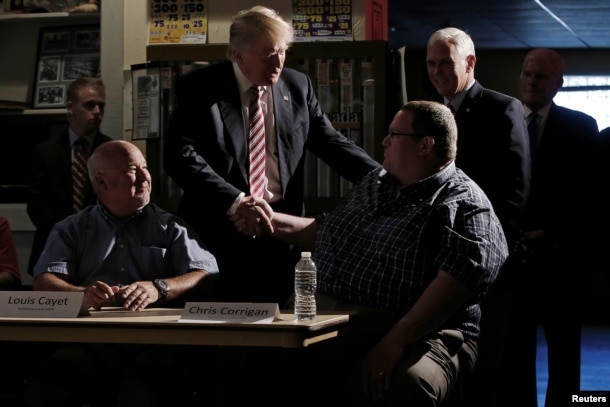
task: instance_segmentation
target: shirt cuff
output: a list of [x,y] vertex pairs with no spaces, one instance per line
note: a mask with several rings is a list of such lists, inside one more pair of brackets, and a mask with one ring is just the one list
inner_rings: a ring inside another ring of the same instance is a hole
[[245,193],[241,192],[236,198],[234,202],[231,206],[227,212],[227,216],[228,214],[230,216],[235,214],[237,209],[237,208],[242,201],[245,196]]

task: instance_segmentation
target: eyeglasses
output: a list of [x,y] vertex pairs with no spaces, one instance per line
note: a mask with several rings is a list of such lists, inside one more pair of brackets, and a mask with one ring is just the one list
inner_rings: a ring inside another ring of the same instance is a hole
[[395,132],[391,131],[387,134],[391,137],[405,136],[406,137],[420,137],[420,135],[415,133],[407,133]]

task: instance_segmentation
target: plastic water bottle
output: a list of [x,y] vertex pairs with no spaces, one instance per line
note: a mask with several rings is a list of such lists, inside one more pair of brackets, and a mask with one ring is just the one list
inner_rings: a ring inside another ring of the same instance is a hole
[[316,303],[315,294],[317,286],[317,270],[315,264],[311,258],[311,252],[301,252],[301,258],[295,267],[295,293],[294,312],[296,321],[307,320],[314,320],[316,316]]

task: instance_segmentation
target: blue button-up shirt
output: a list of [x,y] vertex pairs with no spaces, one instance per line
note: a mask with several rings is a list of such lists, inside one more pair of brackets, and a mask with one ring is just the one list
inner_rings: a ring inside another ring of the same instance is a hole
[[118,219],[109,214],[99,202],[57,223],[52,229],[43,252],[33,271],[34,276],[47,272],[51,272],[69,276],[69,280],[73,285],[86,286],[100,279],[110,285],[126,285],[136,281],[145,281],[182,275],[190,271],[203,269],[212,274],[218,274],[218,268],[215,257],[207,250],[187,224],[179,218],[153,204],[148,205],[128,219]]

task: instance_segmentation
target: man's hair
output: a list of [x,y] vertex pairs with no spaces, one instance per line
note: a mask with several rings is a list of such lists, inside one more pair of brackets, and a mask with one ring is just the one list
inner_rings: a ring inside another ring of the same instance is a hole
[[82,77],[75,80],[68,85],[67,90],[67,101],[74,101],[78,99],[79,94],[79,90],[83,88],[88,87],[98,88],[99,91],[105,93],[105,86],[101,78],[95,77]]
[[428,39],[428,46],[429,46],[438,41],[447,41],[455,46],[457,51],[460,56],[466,57],[470,55],[476,56],[475,51],[475,47],[472,39],[469,34],[455,27],[446,27],[438,30]]
[[275,40],[285,42],[286,46],[290,46],[294,39],[294,31],[292,25],[282,19],[275,10],[262,6],[255,6],[249,9],[240,11],[235,17],[230,27],[230,34],[229,45],[227,49],[227,57],[232,60],[232,51],[236,49],[243,49],[247,47],[254,41],[266,36]]
[[438,157],[443,160],[455,160],[457,151],[457,126],[453,115],[449,108],[440,103],[431,101],[411,101],[402,106],[401,110],[408,111],[413,113],[412,127],[415,134],[422,136],[431,136],[435,141],[435,150]]

